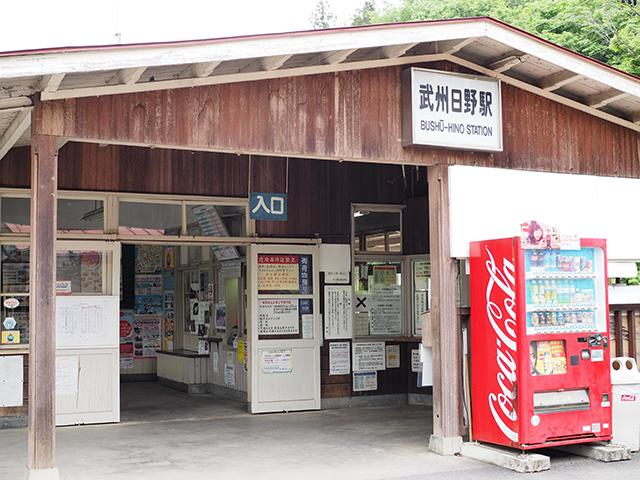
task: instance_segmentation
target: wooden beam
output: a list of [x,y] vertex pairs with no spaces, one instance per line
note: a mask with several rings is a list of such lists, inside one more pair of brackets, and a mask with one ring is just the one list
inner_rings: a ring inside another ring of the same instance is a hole
[[477,40],[477,37],[471,37],[469,38],[440,41],[436,41],[436,53],[452,55],[468,45],[472,43]]
[[630,96],[630,94],[626,92],[623,92],[613,89],[596,94],[592,95],[587,98],[585,102],[588,106],[595,109],[600,108],[625,97]]
[[456,267],[454,259],[450,258],[449,217],[449,203],[448,166],[441,164],[428,167],[429,229],[432,289],[431,296],[432,300],[431,311],[433,350],[433,428],[434,436],[449,439],[460,437],[462,421],[462,344],[460,322],[456,307]]
[[115,76],[110,79],[107,83],[109,85],[119,84],[128,85],[132,85],[138,82],[143,73],[147,70],[147,67],[139,67],[135,68],[130,68],[119,70]]
[[55,326],[56,312],[55,307],[57,192],[58,165],[57,148],[57,137],[38,133],[45,127],[41,123],[42,102],[36,99],[32,131],[31,226],[30,249],[30,323],[29,352],[30,356],[29,385],[28,460],[27,472],[38,470],[49,470],[47,478],[58,478],[55,462],[55,397],[56,333]]
[[5,132],[0,138],[0,161],[22,136],[27,130],[31,124],[31,113],[32,107],[28,107],[20,109],[20,110]]
[[264,71],[273,71],[279,69],[288,59],[292,57],[292,55],[279,55],[281,56],[268,57],[264,57],[261,61],[261,66]]
[[506,71],[518,65],[527,61],[530,57],[530,55],[524,55],[521,54],[517,55],[512,55],[490,63],[487,67],[497,73],[501,73]]
[[540,79],[537,85],[540,89],[547,91],[552,91],[574,82],[583,78],[584,77],[568,70],[563,70],[547,76]]
[[57,91],[62,81],[66,75],[66,73],[57,73],[59,74],[47,75],[43,76],[37,89],[38,91],[55,92]]

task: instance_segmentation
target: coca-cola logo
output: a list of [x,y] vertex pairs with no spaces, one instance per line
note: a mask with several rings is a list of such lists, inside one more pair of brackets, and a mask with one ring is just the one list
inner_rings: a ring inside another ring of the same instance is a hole
[[518,442],[518,433],[513,429],[513,425],[517,420],[517,411],[514,402],[516,398],[516,383],[517,379],[516,368],[517,336],[516,332],[515,269],[513,262],[503,257],[501,266],[497,264],[489,248],[485,246],[488,257],[486,267],[490,277],[486,288],[486,310],[488,319],[495,334],[496,346],[496,363],[499,369],[496,378],[495,390],[488,394],[488,402],[494,421],[506,437],[514,442]]
[[621,395],[621,401],[626,402],[635,402],[636,400],[636,395],[623,395],[625,394]]

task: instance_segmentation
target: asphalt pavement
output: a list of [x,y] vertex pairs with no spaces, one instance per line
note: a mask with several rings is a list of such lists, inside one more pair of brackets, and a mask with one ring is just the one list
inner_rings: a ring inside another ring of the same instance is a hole
[[[274,414],[249,415],[243,403],[211,395],[190,395],[163,387],[155,381],[135,384],[122,383],[121,392],[121,423],[115,424],[60,427],[56,428],[56,461],[60,479],[145,480],[255,479],[262,480],[308,479],[355,480],[460,480],[501,480],[533,475],[536,480],[558,480],[598,478],[621,480],[640,480],[640,454],[634,452],[630,460],[606,463],[549,449],[535,451],[551,458],[551,470],[529,474],[519,473],[461,456],[442,456],[429,452],[428,446],[432,428],[432,410],[429,406],[414,405],[358,408]],[[0,480],[23,479],[27,460],[27,428],[0,430]]]

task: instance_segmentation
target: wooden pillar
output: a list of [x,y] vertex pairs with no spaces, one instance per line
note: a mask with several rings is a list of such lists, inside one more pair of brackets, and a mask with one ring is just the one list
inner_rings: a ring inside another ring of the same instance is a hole
[[430,440],[430,450],[445,455],[459,453],[462,443],[460,432],[462,413],[462,345],[460,324],[456,306],[456,270],[455,261],[450,256],[448,166],[439,164],[428,168],[429,202],[429,227],[431,271],[431,310],[433,353],[433,424],[434,432]]
[[55,462],[55,354],[56,340],[55,321],[56,317],[55,306],[57,191],[58,164],[57,137],[40,133],[43,127],[40,122],[42,107],[42,103],[36,98],[34,114],[32,118],[32,167],[31,190],[30,287],[30,342],[28,448],[28,463],[25,478],[39,478],[55,479],[59,477]]
[[615,334],[616,356],[619,357],[624,355],[623,343],[622,322],[622,310],[614,310],[614,324]]
[[627,310],[627,318],[628,334],[629,338],[628,343],[628,356],[636,359],[636,327],[635,310]]

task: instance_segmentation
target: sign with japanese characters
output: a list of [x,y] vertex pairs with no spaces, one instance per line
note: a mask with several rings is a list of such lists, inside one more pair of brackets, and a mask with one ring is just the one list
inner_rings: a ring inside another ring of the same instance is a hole
[[297,299],[260,299],[258,306],[258,316],[259,323],[258,330],[260,335],[299,334],[299,304]]
[[263,193],[251,192],[250,197],[250,219],[261,220],[287,220],[287,195],[283,194]]
[[414,68],[402,72],[403,145],[404,146],[423,145],[483,151],[502,151],[502,129],[500,80],[492,78],[458,74]]
[[311,293],[311,263],[309,255],[267,254],[260,254],[258,257],[258,289],[259,293],[276,293],[307,294]]

